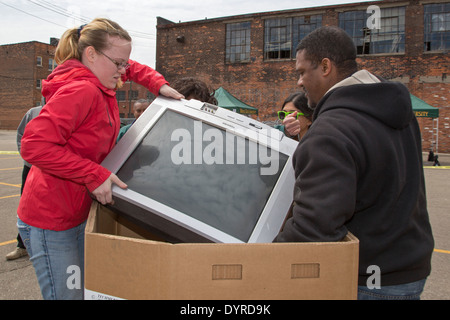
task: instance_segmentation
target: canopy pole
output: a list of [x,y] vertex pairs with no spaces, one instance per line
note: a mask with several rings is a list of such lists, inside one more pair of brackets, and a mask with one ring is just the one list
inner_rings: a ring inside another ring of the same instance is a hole
[[436,154],[438,153],[439,137],[439,118],[435,118],[437,124],[436,127]]

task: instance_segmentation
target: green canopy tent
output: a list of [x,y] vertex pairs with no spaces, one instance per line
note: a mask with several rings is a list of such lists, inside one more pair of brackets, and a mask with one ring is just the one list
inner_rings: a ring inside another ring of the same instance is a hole
[[438,118],[439,116],[439,109],[431,106],[424,101],[415,96],[411,94],[410,93],[414,113],[415,113],[416,117],[421,117]]
[[220,87],[215,91],[214,96],[217,99],[219,107],[226,108],[238,113],[247,115],[258,114],[258,109],[250,106],[241,101],[235,97],[222,87]]
[[439,109],[431,106],[424,101],[415,96],[411,94],[410,93],[411,98],[412,106],[416,117],[421,117],[434,118],[432,119],[436,121],[434,122],[433,120],[433,127],[435,122],[437,127],[433,128],[433,136],[435,137],[436,145],[436,149],[435,151],[437,154],[438,150],[438,145],[439,137],[438,133],[439,123]]

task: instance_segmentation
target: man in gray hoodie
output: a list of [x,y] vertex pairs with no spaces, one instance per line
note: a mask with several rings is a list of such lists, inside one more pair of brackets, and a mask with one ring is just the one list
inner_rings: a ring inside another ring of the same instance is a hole
[[[413,113],[409,93],[406,87],[399,83],[388,82],[373,75],[365,70],[357,71],[356,50],[352,40],[342,29],[335,27],[322,27],[312,32],[302,40],[297,49],[296,68],[300,76],[298,85],[306,91],[310,108],[314,110],[313,123],[296,150],[293,161],[296,177],[293,215],[275,240],[279,242],[340,241],[349,231],[360,239],[359,298],[402,299],[419,299],[431,267],[431,259],[434,243],[426,205],[420,129]],[[381,288],[367,284],[373,270],[379,270]]]

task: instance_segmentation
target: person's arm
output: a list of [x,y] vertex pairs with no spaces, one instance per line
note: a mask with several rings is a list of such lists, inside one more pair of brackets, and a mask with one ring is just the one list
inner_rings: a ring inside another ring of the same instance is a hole
[[339,241],[348,233],[345,223],[353,214],[355,209],[356,189],[356,172],[354,160],[346,145],[338,135],[329,134],[325,135],[318,132],[313,132],[301,142],[294,158],[294,166],[296,178],[294,193],[294,200],[293,217],[287,220],[282,232],[275,238],[274,242],[306,242]]
[[[81,150],[72,150],[68,145],[68,141],[72,138],[72,134],[81,126],[86,117],[90,116],[90,112],[99,102],[103,105],[105,101],[99,101],[98,88],[84,85],[74,85],[65,90],[61,90],[53,96],[41,113],[26,126],[24,134],[22,138],[21,153],[24,160],[38,167],[45,172],[86,186],[92,192],[106,181],[110,177],[111,172],[82,154]],[[83,143],[89,144],[89,140]]]
[[160,95],[173,98],[178,100],[185,97],[179,93],[174,89],[170,87],[168,81],[158,72],[152,68],[146,65],[144,65],[132,60],[129,60],[130,67],[127,70],[126,74],[122,76],[122,81],[131,80],[147,88],[151,92],[157,96]]
[[21,121],[17,129],[17,132],[16,141],[19,154],[21,153],[21,140],[23,136],[27,123],[31,120],[30,117],[30,109],[24,116]]
[[93,191],[92,190],[92,194],[96,199],[96,200],[104,205],[109,204],[114,204],[114,202],[112,196],[112,185],[115,184],[121,188],[126,190],[127,186],[127,185],[118,178],[115,174],[111,173],[107,180],[106,180],[97,188]]

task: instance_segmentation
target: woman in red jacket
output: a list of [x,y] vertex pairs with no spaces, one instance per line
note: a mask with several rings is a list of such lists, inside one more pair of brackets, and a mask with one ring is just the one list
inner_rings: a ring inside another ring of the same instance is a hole
[[111,185],[115,184],[122,188],[128,187],[117,176],[99,165],[114,146],[120,127],[119,111],[115,91],[125,80],[130,79],[146,87],[153,93],[179,99],[184,97],[169,86],[163,76],[149,67],[130,60],[131,39],[127,32],[116,23],[106,19],[96,19],[83,27],[67,30],[56,49],[55,58],[59,65],[43,84],[42,92],[47,102],[40,114],[27,125],[22,141],[21,156],[32,165],[18,209],[18,227],[34,266],[44,299],[83,299],[84,258],[84,229],[91,203],[91,197],[104,204],[112,202]]

